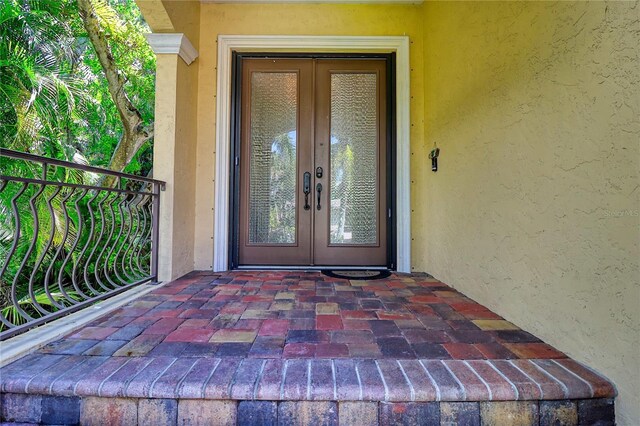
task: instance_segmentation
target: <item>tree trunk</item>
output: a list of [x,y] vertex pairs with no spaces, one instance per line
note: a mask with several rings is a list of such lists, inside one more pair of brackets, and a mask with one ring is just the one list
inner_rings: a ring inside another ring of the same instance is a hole
[[[93,46],[106,77],[110,94],[118,111],[123,127],[123,133],[110,161],[109,168],[116,171],[122,171],[129,163],[144,143],[153,137],[153,132],[146,129],[140,113],[130,100],[124,90],[124,86],[126,81],[119,71],[113,56],[104,31],[101,27],[91,0],[77,0],[78,7],[84,27]],[[103,183],[111,187],[114,183],[114,179],[108,179]]]

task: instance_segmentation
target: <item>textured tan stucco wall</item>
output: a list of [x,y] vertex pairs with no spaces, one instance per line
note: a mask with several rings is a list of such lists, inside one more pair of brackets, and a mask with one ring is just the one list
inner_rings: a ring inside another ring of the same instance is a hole
[[154,154],[154,177],[167,183],[165,191],[161,193],[160,222],[159,279],[163,281],[171,280],[193,270],[193,252],[195,205],[195,158],[196,106],[194,100],[197,95],[197,69],[188,67],[177,55],[158,55],[157,64],[157,77],[156,114]]
[[174,238],[174,270],[172,274],[173,279],[193,270],[194,258],[193,245],[195,230],[195,195],[196,183],[195,170],[196,158],[197,106],[194,101],[198,95],[198,71],[196,66],[187,66],[185,62],[180,59],[178,68],[177,135],[174,176],[177,182],[181,182],[180,190],[176,191],[173,208],[176,220],[174,224],[175,233]]
[[639,5],[632,2],[493,2],[453,3],[427,2],[425,6],[425,141],[421,156],[436,142],[441,149],[440,171],[433,173],[427,168],[412,169],[418,193],[424,193],[424,202],[413,216],[415,268],[428,272],[612,379],[618,387],[617,413],[619,425],[637,425],[640,421],[640,369],[639,210],[640,126]]
[[[160,217],[159,276],[160,281],[172,280],[193,270],[194,260],[193,244],[195,231],[196,140],[197,124],[198,72],[197,60],[189,66],[176,54],[159,54],[157,58],[154,157],[154,177],[167,182],[167,188],[161,195]],[[168,10],[174,27],[171,32],[182,32],[188,35],[191,42],[197,50],[199,42],[199,2],[182,2],[181,7]]]
[[284,4],[201,4],[199,77],[197,171],[196,202],[195,269],[208,269],[212,268],[214,228],[213,230],[215,144],[217,40],[218,34],[311,35],[406,35],[410,37],[410,59],[412,67],[410,86],[412,93],[420,94],[411,98],[411,117],[412,121],[411,136],[412,142],[420,145],[424,134],[422,124],[424,116],[422,98],[423,89],[422,72],[422,30],[423,14],[421,5],[351,5],[329,4],[320,5]]
[[162,0],[135,0],[136,3],[143,15],[146,22],[154,33],[165,33],[174,31],[174,26]]
[[172,263],[173,229],[173,200],[175,189],[173,176],[174,170],[176,107],[177,68],[179,58],[175,55],[157,55],[156,68],[156,85],[154,135],[154,164],[153,177],[160,180],[167,182],[165,191],[161,193],[160,216],[159,224],[161,229],[159,251],[159,277],[163,280],[171,278]]
[[196,0],[161,0],[163,6],[173,25],[175,32],[184,33],[189,39],[196,49],[199,47],[200,25],[200,2]]

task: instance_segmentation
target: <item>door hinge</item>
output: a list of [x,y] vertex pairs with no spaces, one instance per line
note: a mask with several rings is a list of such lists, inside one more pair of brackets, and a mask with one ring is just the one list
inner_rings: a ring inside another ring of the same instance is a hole
[[392,211],[390,207],[388,210],[388,218],[391,218],[392,216]]
[[239,157],[236,156],[235,159],[235,166],[238,166],[239,164]]

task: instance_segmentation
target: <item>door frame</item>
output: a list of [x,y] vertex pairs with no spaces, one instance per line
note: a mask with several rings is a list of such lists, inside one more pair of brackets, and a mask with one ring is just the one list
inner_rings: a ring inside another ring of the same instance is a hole
[[409,108],[410,102],[409,79],[410,74],[409,57],[409,38],[405,36],[379,37],[320,36],[266,36],[218,35],[218,51],[216,113],[216,142],[214,195],[215,199],[214,212],[214,248],[213,271],[226,271],[230,265],[231,236],[233,191],[231,191],[232,169],[236,159],[232,155],[231,143],[233,134],[232,118],[235,114],[232,101],[232,87],[235,83],[233,77],[233,52],[272,53],[311,53],[320,52],[336,54],[355,52],[351,55],[367,53],[395,53],[395,117],[395,125],[392,131],[396,141],[395,148],[395,211],[393,215],[395,226],[391,233],[395,235],[396,262],[392,262],[392,269],[402,272],[411,272],[410,191],[410,125]]
[[[386,258],[384,267],[395,270],[396,258],[395,225],[396,214],[395,193],[395,136],[393,130],[395,123],[395,84],[394,86],[395,53],[289,53],[237,52],[233,51],[232,56],[232,64],[230,158],[235,159],[231,165],[230,204],[229,269],[236,269],[245,266],[262,268],[261,264],[240,265],[240,244],[241,234],[240,225],[242,220],[241,199],[240,191],[247,188],[241,182],[242,173],[238,166],[242,165],[241,148],[242,141],[241,132],[242,128],[243,84],[244,71],[243,66],[243,59],[285,59],[364,60],[374,59],[384,61],[386,69],[385,88],[385,116],[380,118],[385,121],[384,147],[386,162],[385,170],[380,176],[384,178],[386,191],[384,195],[383,221],[385,225],[385,234]],[[326,268],[326,266],[307,266],[311,268]],[[290,267],[288,263],[284,262],[278,265]],[[315,170],[313,163],[308,170]],[[315,134],[315,128],[310,131]],[[314,118],[316,113],[314,104]],[[380,267],[382,265],[368,265]],[[311,150],[317,149],[312,146]]]

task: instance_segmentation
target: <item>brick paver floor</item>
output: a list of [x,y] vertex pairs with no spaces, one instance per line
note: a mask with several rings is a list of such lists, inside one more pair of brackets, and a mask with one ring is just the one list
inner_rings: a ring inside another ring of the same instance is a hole
[[7,393],[146,398],[256,399],[269,400],[470,401],[604,398],[616,395],[612,385],[603,377],[444,284],[425,275],[394,275],[382,280],[361,281],[330,278],[318,272],[238,271],[217,274],[197,272],[165,285],[32,354],[0,369],[0,391]]
[[337,358],[344,357],[410,359],[518,359],[565,358],[564,354],[441,282],[423,275],[394,275],[382,280],[361,281],[330,278],[318,272],[255,272],[238,271],[220,274],[194,273],[164,286],[43,349],[47,353],[129,356],[232,356],[266,358]]

